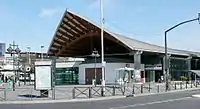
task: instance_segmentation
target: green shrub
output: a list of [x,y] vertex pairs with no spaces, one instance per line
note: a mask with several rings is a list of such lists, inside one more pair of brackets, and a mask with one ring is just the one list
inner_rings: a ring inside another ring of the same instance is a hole
[[189,79],[187,77],[183,76],[180,77],[181,81],[187,81]]

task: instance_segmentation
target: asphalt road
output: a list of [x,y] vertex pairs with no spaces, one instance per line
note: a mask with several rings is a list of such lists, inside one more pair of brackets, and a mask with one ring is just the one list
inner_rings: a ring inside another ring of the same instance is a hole
[[198,109],[200,106],[200,98],[191,98],[191,95],[196,94],[200,94],[200,90],[196,91],[190,91],[180,92],[170,93],[155,95],[142,96],[138,97],[133,97],[118,99],[112,100],[94,101],[86,102],[66,103],[45,104],[2,104],[0,105],[0,109]]

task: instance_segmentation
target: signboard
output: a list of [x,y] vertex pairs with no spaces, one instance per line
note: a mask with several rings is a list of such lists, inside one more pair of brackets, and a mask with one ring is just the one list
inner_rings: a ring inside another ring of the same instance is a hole
[[35,64],[35,89],[38,90],[51,90],[52,88],[52,61],[48,60],[43,60],[41,61],[36,61]]
[[145,70],[162,70],[162,65],[146,65],[145,68]]

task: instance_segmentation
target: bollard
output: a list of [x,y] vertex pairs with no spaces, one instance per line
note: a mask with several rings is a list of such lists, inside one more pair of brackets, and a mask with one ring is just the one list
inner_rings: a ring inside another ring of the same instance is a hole
[[195,85],[197,89],[197,81],[195,84]]
[[182,81],[180,84],[180,89],[182,89]]
[[148,88],[149,94],[151,89],[150,86],[150,82],[149,84],[149,90]]
[[186,90],[188,86],[187,85],[187,81],[186,84]]
[[55,93],[56,95],[55,91],[55,87],[54,85],[52,95],[52,99],[55,100],[56,98]]
[[191,80],[191,89],[193,87],[192,82]]
[[[165,84],[165,92],[167,92],[169,88],[169,85]],[[168,88],[167,89],[167,87],[168,87]]]
[[124,83],[123,88],[123,95],[125,95],[126,87]]
[[157,93],[159,93],[159,85],[157,85]]
[[33,97],[32,94],[32,88],[30,91],[30,96],[31,102],[33,100],[32,97]]
[[75,86],[72,90],[72,98],[75,99]]
[[13,79],[12,83],[13,91],[15,91],[15,83]]
[[133,84],[132,94],[135,94],[135,85]]
[[91,98],[92,97],[91,92],[91,87],[89,87],[89,98]]
[[113,86],[113,91],[112,96],[115,96],[115,86]]
[[141,84],[141,93],[143,93],[143,84]]
[[103,97],[104,96],[104,92],[103,88],[105,87],[101,86],[101,96]]
[[176,82],[175,83],[175,91],[177,89]]
[[7,101],[7,92],[5,91],[7,91],[5,87],[4,90],[4,100]]

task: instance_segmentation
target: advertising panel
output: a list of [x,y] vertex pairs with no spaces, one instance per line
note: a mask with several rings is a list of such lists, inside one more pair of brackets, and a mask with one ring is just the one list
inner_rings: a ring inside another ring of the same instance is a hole
[[52,88],[52,65],[51,63],[53,62],[49,61],[36,61],[35,64],[35,89],[38,90],[51,90]]

